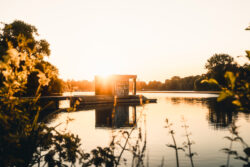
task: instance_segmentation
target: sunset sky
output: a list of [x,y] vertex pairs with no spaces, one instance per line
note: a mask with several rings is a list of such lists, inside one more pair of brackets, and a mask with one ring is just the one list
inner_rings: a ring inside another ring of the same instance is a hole
[[139,80],[158,80],[162,81],[173,76],[177,75],[182,77],[192,75],[197,75],[207,72],[204,68],[207,59],[216,53],[226,53],[236,58],[237,56],[244,55],[244,51],[250,48],[250,31],[243,30],[250,24],[250,0],[0,0],[0,21],[7,23],[12,23],[15,19],[22,20],[37,27],[40,37],[46,39],[50,44],[52,53],[48,60],[53,64],[59,68],[60,78],[80,80],[84,79],[93,80],[96,74],[104,75],[113,73],[116,74],[137,74]]

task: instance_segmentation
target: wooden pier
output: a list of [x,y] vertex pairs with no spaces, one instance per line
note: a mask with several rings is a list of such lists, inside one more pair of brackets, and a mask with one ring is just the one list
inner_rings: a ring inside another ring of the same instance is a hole
[[[59,109],[60,105],[58,104],[63,100],[68,100],[70,104],[69,105],[68,107],[78,108],[83,107],[87,105],[108,104],[113,104],[115,105],[121,103],[133,104],[134,103],[140,104],[147,103],[156,103],[157,99],[149,99],[144,96],[140,95],[136,95],[136,81],[137,75],[112,75],[105,78],[99,76],[95,76],[95,95],[85,95],[63,96],[44,96],[40,97],[39,102],[42,105],[46,105],[46,103],[50,102],[51,104],[49,108],[50,109]],[[132,92],[133,96],[129,94],[130,86],[130,81],[131,79],[133,84],[131,86],[133,87]],[[33,97],[29,97],[27,98],[31,98]]]
[[61,106],[59,106],[59,102],[63,100],[69,100],[70,104],[70,108],[71,107],[81,108],[87,105],[107,104],[137,104],[152,103],[156,103],[157,101],[157,99],[149,99],[144,96],[140,95],[131,95],[118,97],[114,96],[104,95],[75,95],[73,96],[44,96],[40,97],[40,103],[53,102],[49,108],[52,109],[57,109]]

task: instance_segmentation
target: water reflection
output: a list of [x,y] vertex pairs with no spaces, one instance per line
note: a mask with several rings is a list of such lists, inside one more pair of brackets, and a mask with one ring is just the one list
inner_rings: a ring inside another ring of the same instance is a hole
[[207,101],[207,106],[209,111],[207,115],[207,119],[210,125],[214,127],[215,129],[219,129],[228,128],[228,126],[232,124],[232,122],[237,120],[238,118],[238,112],[233,108],[226,105],[222,103],[217,103],[215,99],[213,99]]
[[[173,105],[181,105],[186,104],[194,106],[195,105],[199,105],[202,107],[208,108],[208,112],[206,116],[207,122],[208,120],[209,125],[215,129],[224,129],[231,125],[232,121],[237,121],[239,113],[231,107],[226,105],[217,103],[215,98],[192,97],[165,97],[165,100]],[[95,128],[101,128],[103,127],[108,128],[114,128],[131,127],[136,126],[136,106],[122,105],[115,106],[111,105],[87,105],[82,107],[81,106],[81,110],[95,110]],[[249,117],[249,113],[244,113],[247,120]],[[59,105],[65,105],[64,102]]]
[[[237,120],[239,112],[235,110],[232,106],[228,106],[222,103],[217,103],[216,99],[214,98],[205,98],[185,97],[165,97],[166,101],[170,101],[172,105],[180,105],[184,104],[195,105],[200,105],[203,107],[204,107],[208,108],[208,112],[206,117],[208,121],[209,125],[216,129],[222,129],[227,128],[230,124],[231,126],[232,122]],[[246,118],[250,117],[249,116],[249,113],[244,113]]]
[[100,108],[96,108],[95,111],[95,127],[98,128],[102,127],[113,128],[132,127],[136,126],[136,106],[120,105],[114,107],[112,106],[108,106]]
[[[158,98],[157,104],[147,104],[142,107],[138,106],[119,105],[114,107],[113,104],[107,105],[93,105],[83,106],[75,112],[59,113],[57,118],[51,122],[51,127],[63,123],[60,129],[64,130],[64,124],[68,130],[77,135],[82,139],[82,147],[84,151],[90,153],[90,161],[99,160],[100,156],[105,156],[101,152],[113,158],[114,161],[108,161],[121,166],[125,165],[125,160],[123,163],[123,158],[126,159],[127,166],[132,166],[133,162],[140,160],[146,166],[176,166],[176,159],[174,150],[166,146],[166,144],[172,144],[171,135],[169,135],[164,122],[167,117],[172,124],[176,141],[179,147],[184,147],[183,142],[189,143],[185,136],[185,130],[182,125],[181,119],[182,115],[187,121],[189,131],[188,135],[192,133],[191,139],[196,143],[192,145],[192,149],[199,154],[193,158],[194,166],[199,166],[206,167],[223,165],[227,159],[224,153],[219,149],[228,148],[227,140],[222,139],[226,136],[232,137],[226,127],[230,127],[234,121],[240,126],[240,134],[246,143],[250,143],[249,128],[249,123],[247,119],[250,115],[235,111],[232,108],[216,103],[216,97],[210,95],[190,94],[162,94],[147,94],[146,96],[150,98]],[[191,166],[185,152],[180,151],[178,155],[180,166]],[[232,149],[243,155],[242,147],[235,141]],[[233,166],[242,166],[243,162],[236,160],[231,156],[230,164]],[[68,117],[74,119],[69,124],[65,123]],[[91,154],[94,148],[96,155]],[[192,153],[186,152],[193,156]],[[111,150],[111,152],[104,151]]]
[[[237,120],[239,112],[235,110],[231,106],[223,105],[225,104],[220,104],[216,102],[216,98],[192,97],[165,97],[166,102],[170,103],[173,105],[181,105],[186,104],[194,106],[199,104],[200,106],[208,109],[207,113],[206,118],[210,126],[216,129],[224,129],[228,127],[232,122]],[[80,108],[82,110],[95,110],[95,128],[101,128],[103,127],[108,128],[116,128],[131,127],[136,126],[136,106],[127,105],[119,105],[114,107],[113,105],[87,105]],[[243,113],[247,121],[249,118],[249,113],[240,112]],[[68,105],[64,102],[62,102],[61,106]]]
[[171,103],[175,105],[182,104],[191,104],[191,105],[195,104],[199,104],[206,105],[207,99],[208,98],[204,98],[190,97],[168,97],[167,96],[166,101],[171,101]]

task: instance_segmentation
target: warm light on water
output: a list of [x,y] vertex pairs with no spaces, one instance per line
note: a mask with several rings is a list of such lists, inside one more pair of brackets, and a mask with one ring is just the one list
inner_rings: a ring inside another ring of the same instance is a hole
[[[107,107],[89,110],[85,110],[69,113],[60,113],[50,124],[51,126],[63,123],[59,128],[61,130],[66,130],[78,135],[82,140],[82,148],[88,152],[98,146],[108,146],[114,134],[118,134],[120,130],[125,130],[130,131],[133,123],[133,117],[136,116],[137,121],[135,125],[135,130],[131,142],[135,142],[138,129],[142,128],[143,136],[146,131],[146,156],[144,157],[145,165],[148,161],[149,166],[160,166],[164,161],[164,166],[176,166],[175,153],[173,149],[166,146],[166,144],[172,144],[172,140],[167,129],[163,127],[166,126],[165,119],[167,118],[173,125],[172,129],[174,130],[178,146],[182,146],[182,143],[187,140],[184,135],[184,130],[182,126],[181,116],[185,118],[189,127],[189,131],[193,134],[189,137],[195,142],[191,149],[199,155],[193,157],[195,166],[208,167],[225,165],[227,160],[227,154],[223,153],[221,149],[229,147],[229,141],[223,138],[229,135],[228,126],[232,120],[236,120],[236,125],[240,126],[239,129],[239,135],[250,145],[250,135],[249,131],[250,123],[249,115],[242,113],[233,113],[224,111],[214,105],[216,95],[210,94],[182,93],[144,93],[143,95],[150,98],[158,98],[157,104],[148,104],[136,107],[136,115],[133,114],[134,106],[121,106],[114,116],[114,122],[110,122],[109,115],[113,114],[112,108]],[[179,151],[180,166],[190,166],[190,161],[183,151]],[[230,165],[237,166],[243,166],[242,161],[233,159],[233,155],[230,161]],[[241,144],[234,143],[233,148],[243,155]],[[127,158],[129,167],[131,155],[129,153],[125,153],[123,158]],[[68,118],[75,119],[67,124],[66,124]]]

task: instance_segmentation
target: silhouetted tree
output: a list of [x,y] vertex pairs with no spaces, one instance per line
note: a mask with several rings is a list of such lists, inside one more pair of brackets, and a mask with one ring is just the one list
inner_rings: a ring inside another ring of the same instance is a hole
[[156,80],[152,81],[148,81],[150,82],[147,84],[147,89],[154,90],[162,90],[163,88],[163,84],[159,81],[154,81]]
[[[35,65],[36,71],[32,71],[28,78],[27,87],[28,89],[24,92],[17,92],[16,96],[17,95],[29,95],[34,96],[39,84],[38,83],[39,78],[37,75],[42,73],[50,79],[48,85],[41,87],[42,91],[42,95],[48,95],[52,93],[60,93],[62,90],[62,85],[60,80],[58,77],[58,71],[56,67],[52,65],[48,62],[44,60],[44,57],[48,57],[50,54],[49,43],[45,40],[38,40],[35,38],[39,35],[35,26],[33,26],[22,21],[17,20],[9,24],[4,24],[4,27],[0,31],[0,61],[6,61],[3,56],[7,55],[7,52],[10,46],[18,52],[27,54],[26,61],[30,61],[36,64]],[[20,66],[17,70],[21,71],[26,69],[29,70],[29,67],[26,67],[24,60],[20,62]],[[0,76],[0,83],[3,83],[4,76]],[[24,57],[20,57],[21,59]]]
[[136,85],[137,90],[144,90],[145,89],[147,85],[146,82],[142,81],[138,81],[137,80]]
[[232,57],[227,54],[215,54],[210,58],[208,59],[206,65],[205,63],[205,68],[208,70],[207,75],[208,78],[214,78],[220,85],[224,85],[226,84],[226,80],[225,80],[224,76],[227,70],[228,71],[232,71],[232,72],[236,71],[237,67],[237,65],[234,61],[233,57]]
[[[68,81],[64,82],[65,87],[65,91],[94,91],[94,83],[93,81],[83,80],[78,81],[72,80],[66,80]],[[70,85],[70,89],[69,87]]]
[[169,80],[166,80],[165,83],[165,88],[168,90],[180,90],[180,88],[181,88],[179,83],[181,82],[179,82],[181,78],[179,76],[175,76],[173,77]]

